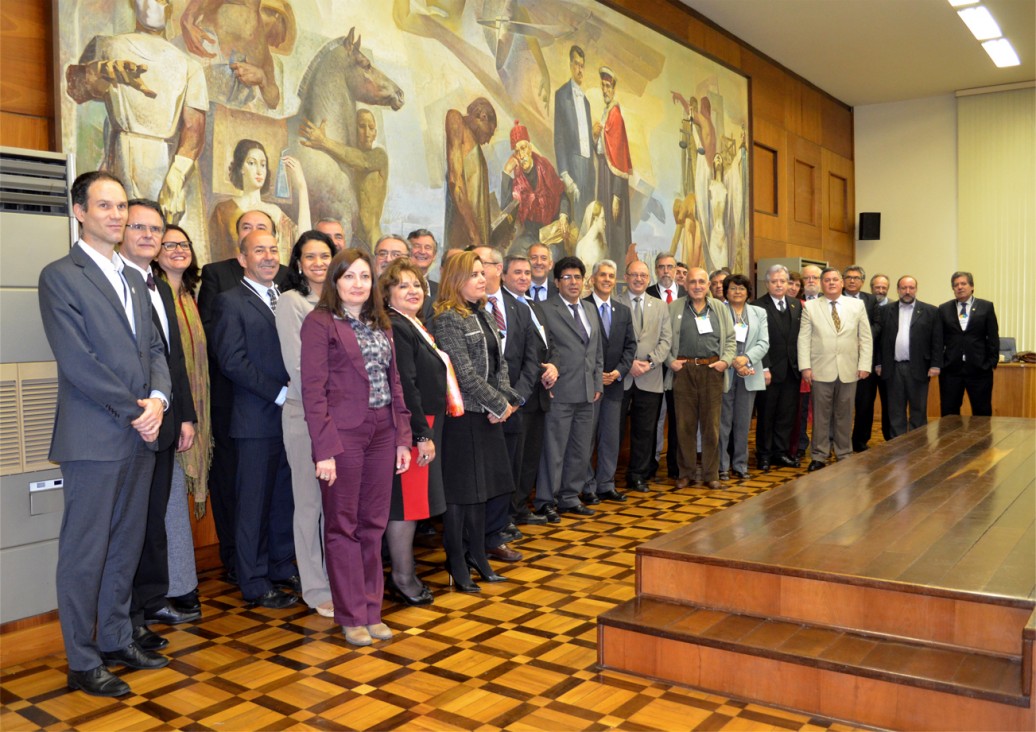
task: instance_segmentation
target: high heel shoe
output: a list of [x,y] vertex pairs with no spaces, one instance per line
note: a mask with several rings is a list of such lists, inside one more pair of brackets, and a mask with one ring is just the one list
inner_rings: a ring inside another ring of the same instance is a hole
[[465,561],[468,567],[475,570],[484,582],[499,582],[506,581],[506,577],[493,572],[491,568],[487,571],[479,567],[470,553],[465,553]]
[[385,586],[389,593],[402,602],[410,606],[423,606],[433,603],[433,598],[427,587],[423,586],[417,596],[410,596],[403,592],[395,582],[391,575],[387,575],[385,581]]
[[449,584],[451,588],[456,585],[456,590],[467,593],[476,593],[481,592],[480,586],[471,580],[469,574],[465,580],[467,581],[456,579],[450,570],[448,563],[445,568],[449,577]]

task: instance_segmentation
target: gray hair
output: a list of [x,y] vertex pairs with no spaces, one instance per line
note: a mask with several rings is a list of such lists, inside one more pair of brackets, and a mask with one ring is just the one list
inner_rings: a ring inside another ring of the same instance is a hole
[[850,272],[854,271],[859,273],[861,280],[866,280],[866,274],[864,269],[858,265],[854,264],[845,268],[845,270],[841,273],[843,278]]
[[611,267],[617,274],[618,270],[615,262],[609,259],[601,260],[593,265],[591,275],[594,276],[598,273],[599,269],[603,266]]
[[409,255],[411,250],[409,242],[400,235],[391,233],[381,236],[376,242],[372,250],[376,253],[379,245],[384,241],[391,239],[400,241],[405,247]]
[[773,265],[766,270],[766,278],[769,282],[774,275],[780,272],[784,273],[786,277],[790,279],[790,272],[786,266],[778,263]]
[[960,277],[966,277],[969,286],[973,288],[974,286],[974,281],[973,276],[971,272],[963,271],[955,271],[951,276],[951,288],[954,281]]

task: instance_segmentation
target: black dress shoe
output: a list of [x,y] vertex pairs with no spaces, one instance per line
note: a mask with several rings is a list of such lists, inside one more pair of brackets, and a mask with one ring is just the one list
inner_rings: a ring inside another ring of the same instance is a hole
[[598,494],[599,499],[604,500],[620,502],[624,502],[627,500],[625,495],[622,494],[615,490],[611,490],[600,494]]
[[168,604],[166,606],[154,611],[150,612],[145,615],[145,621],[146,625],[157,624],[173,625],[197,621],[201,616],[200,609],[189,613],[178,610]]
[[262,595],[250,601],[250,607],[261,607],[269,609],[285,609],[295,604],[297,600],[297,596],[293,594],[281,592],[276,589],[271,589]]
[[183,612],[200,612],[201,608],[200,602],[197,589],[183,595],[174,597],[166,597],[172,607],[177,610]]
[[513,521],[516,525],[544,525],[548,522],[546,517],[529,512],[524,512],[514,516]]
[[559,506],[557,510],[557,515],[574,514],[582,516],[590,516],[595,515],[595,511],[581,504],[569,507]]
[[388,591],[398,599],[409,606],[423,606],[433,603],[433,597],[427,587],[423,586],[417,596],[410,596],[403,592],[396,584],[391,575],[385,578],[385,586]]
[[288,590],[298,595],[302,594],[301,580],[298,575],[294,575],[285,579],[271,580],[272,585],[276,588]]
[[171,659],[153,652],[144,650],[135,642],[131,642],[128,646],[120,650],[100,653],[102,660],[106,666],[122,665],[134,669],[155,669],[167,666]]
[[787,467],[795,468],[799,467],[799,462],[791,457],[782,454],[777,456],[774,461],[776,463],[782,466]]
[[103,664],[93,669],[85,671],[68,671],[67,685],[70,690],[80,690],[88,694],[101,697],[118,697],[131,693],[131,689],[127,683],[113,674]]
[[520,531],[514,523],[510,523],[498,532],[503,539],[507,542],[517,541],[524,538],[524,534]]
[[579,497],[584,505],[598,505],[600,501],[596,494],[582,493]]
[[760,471],[765,472],[769,471],[771,467],[771,464],[769,460],[758,460],[757,466]]
[[731,470],[731,474],[735,477],[740,480],[749,480],[749,475],[747,471],[735,470]]
[[810,463],[807,469],[808,472],[813,472],[826,467],[826,463],[822,461],[814,460],[810,462]]
[[[483,581],[492,582],[501,582],[508,581],[506,577],[495,572],[487,563],[486,568],[480,567],[470,553],[465,553],[465,561],[468,568],[477,572]],[[488,556],[489,550],[486,551]]]
[[222,576],[222,580],[228,583],[233,585],[237,585],[237,579],[236,570],[232,569],[227,569]]
[[132,636],[133,641],[142,649],[146,651],[158,651],[170,645],[168,639],[162,637],[148,629],[144,624],[133,629]]
[[560,518],[558,513],[552,505],[547,504],[534,511],[534,515],[536,515],[544,517],[548,523],[560,523]]
[[645,481],[637,479],[628,481],[627,489],[638,492],[645,493],[649,492],[650,488]]

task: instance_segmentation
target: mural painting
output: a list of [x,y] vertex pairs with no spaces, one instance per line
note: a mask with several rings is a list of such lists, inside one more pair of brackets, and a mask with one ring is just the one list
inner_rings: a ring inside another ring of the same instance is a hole
[[664,250],[693,267],[747,269],[751,236],[748,82],[738,73],[592,0],[130,0],[62,0],[58,19],[62,148],[76,153],[78,171],[102,167],[123,178],[131,195],[157,199],[170,220],[189,231],[202,263],[233,256],[235,219],[244,209],[265,209],[276,222],[284,259],[297,235],[325,218],[341,221],[352,243],[372,246],[382,234],[428,228],[447,247],[489,244],[506,252],[524,252],[532,242],[546,243],[556,257],[574,253],[590,264],[606,256],[622,264],[635,256],[648,261]]

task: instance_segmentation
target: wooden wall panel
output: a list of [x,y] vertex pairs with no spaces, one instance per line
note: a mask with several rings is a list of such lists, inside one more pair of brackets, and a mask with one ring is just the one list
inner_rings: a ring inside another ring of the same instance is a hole
[[855,196],[852,161],[827,149],[822,149],[821,163],[821,174],[824,181],[823,191],[824,199],[822,203],[823,209],[822,232],[824,256],[834,265],[842,267],[852,263],[855,257]]
[[33,0],[21,2],[0,2],[0,87],[0,109],[7,112],[40,117],[52,117],[54,113],[52,87],[52,70],[50,4],[48,0]]
[[742,55],[742,71],[750,76],[752,83],[751,87],[753,122],[756,127],[764,120],[775,123],[781,128],[785,129],[785,115],[784,110],[787,93],[787,86],[791,82],[783,71],[756,54],[746,50]]
[[788,243],[815,248],[814,256],[819,255],[822,244],[822,201],[821,150],[820,146],[796,135],[788,134],[788,154],[786,160],[789,191],[788,196],[790,210],[786,218],[787,222]]
[[822,136],[820,142],[823,147],[850,161],[854,159],[854,135],[852,111],[839,103],[826,96],[821,96],[821,112]]
[[12,147],[45,151],[52,150],[50,118],[43,116],[29,116],[0,110],[0,146]]
[[[776,178],[771,171],[768,178],[767,171],[756,172],[753,181],[753,199],[756,210],[753,215],[754,237],[754,245],[758,246],[760,239],[766,239],[783,242],[787,240],[787,213],[789,209],[787,191],[787,168],[785,161],[787,154],[786,133],[782,127],[764,119],[757,118],[754,123],[754,145],[758,145],[773,152],[772,156],[776,162]],[[760,204],[767,207],[775,205],[777,211],[761,210]],[[754,259],[765,258],[757,251],[752,254]],[[763,155],[768,163],[770,155]],[[753,154],[753,164],[758,159]],[[762,191],[755,186],[765,186]],[[765,256],[784,256],[781,254]]]

